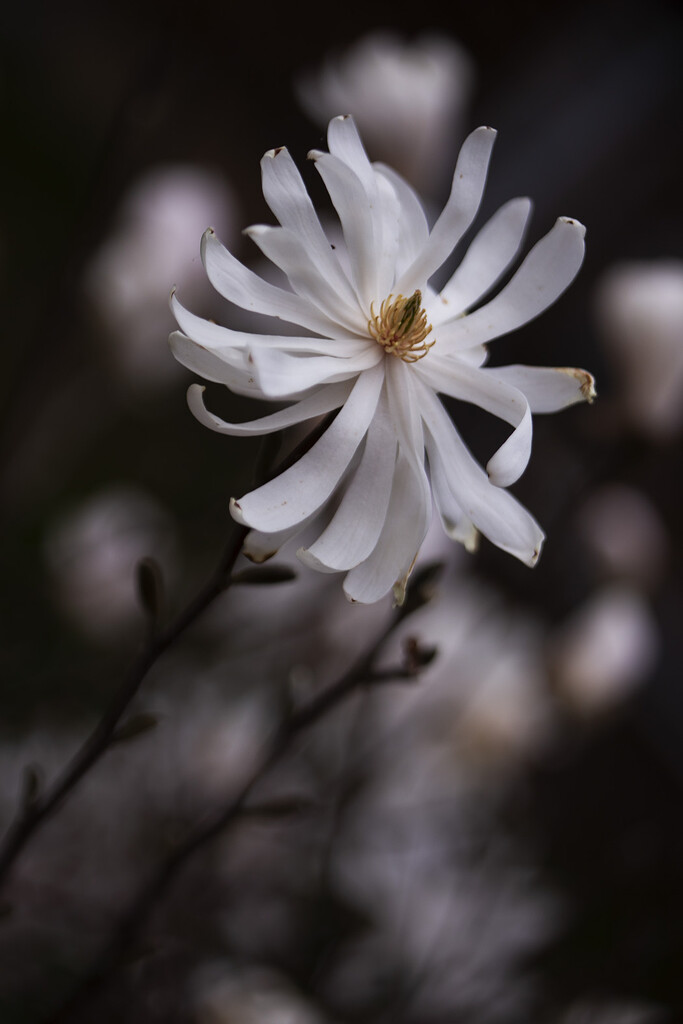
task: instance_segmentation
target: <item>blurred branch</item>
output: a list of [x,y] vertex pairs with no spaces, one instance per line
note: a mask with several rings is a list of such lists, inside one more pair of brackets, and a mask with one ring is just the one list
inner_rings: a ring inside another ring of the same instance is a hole
[[[152,667],[186,630],[196,622],[207,608],[235,582],[241,581],[231,575],[249,528],[234,524],[232,537],[217,567],[205,585],[165,630],[152,634],[93,731],[54,782],[40,793],[34,793],[31,800],[24,799],[0,846],[0,886],[4,883],[9,872],[27,843],[46,819],[52,815],[90,769],[120,737],[119,723]],[[331,420],[327,415],[276,468],[270,475],[278,475],[295,462],[321,437]],[[262,479],[267,475],[266,461],[270,462],[272,449],[268,440],[263,448],[256,471]]]
[[389,669],[375,670],[375,663],[385,642],[401,622],[420,605],[415,600],[410,607],[399,607],[383,631],[343,676],[327,688],[308,700],[285,717],[267,745],[258,764],[236,795],[206,823],[198,825],[185,841],[175,848],[135,898],[108,945],[79,987],[50,1020],[48,1024],[64,1024],[75,1013],[85,1008],[115,973],[120,966],[129,961],[131,947],[139,937],[151,914],[163,898],[181,869],[198,853],[242,816],[258,813],[259,805],[246,806],[251,793],[290,750],[297,737],[363,687],[408,679],[415,679],[420,668],[407,653],[401,663]]

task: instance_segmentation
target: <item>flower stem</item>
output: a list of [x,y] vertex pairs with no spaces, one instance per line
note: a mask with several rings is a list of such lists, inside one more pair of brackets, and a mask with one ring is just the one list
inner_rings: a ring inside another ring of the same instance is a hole
[[128,953],[154,910],[168,890],[178,873],[191,858],[221,834],[247,810],[246,803],[252,792],[289,750],[299,734],[311,727],[361,687],[408,679],[415,679],[418,671],[415,667],[402,665],[390,670],[374,671],[374,663],[385,640],[406,616],[399,607],[382,633],[342,677],[292,712],[274,732],[254,770],[239,790],[213,818],[196,828],[183,843],[176,846],[134,899],[107,946],[77,989],[54,1015],[48,1018],[47,1024],[65,1024],[73,1015],[86,1007],[128,957]]

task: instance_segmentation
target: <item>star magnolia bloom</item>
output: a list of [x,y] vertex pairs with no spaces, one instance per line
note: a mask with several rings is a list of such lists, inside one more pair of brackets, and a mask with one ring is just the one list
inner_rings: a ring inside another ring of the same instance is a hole
[[[305,328],[300,337],[248,334],[227,329],[192,315],[172,296],[172,306],[181,330],[170,337],[175,356],[189,369],[238,393],[274,401],[293,400],[293,405],[246,424],[226,423],[205,409],[202,386],[192,384],[187,397],[193,414],[213,431],[240,436],[264,434],[340,410],[320,438],[293,467],[230,505],[233,517],[253,528],[244,549],[255,560],[264,560],[318,516],[325,519],[316,540],[297,554],[305,564],[323,572],[345,572],[344,591],[350,599],[370,604],[392,589],[399,602],[432,516],[432,494],[446,532],[472,549],[478,532],[531,566],[537,560],[544,534],[532,516],[504,488],[521,476],[530,456],[532,411],[551,412],[594,395],[592,378],[584,370],[511,367],[484,369],[485,343],[522,325],[551,304],[571,282],[582,263],[584,227],[563,217],[531,251],[502,291],[475,311],[467,313],[499,279],[519,251],[530,209],[529,199],[516,199],[503,206],[475,237],[458,269],[438,295],[428,283],[473,221],[481,199],[495,131],[484,127],[473,132],[462,146],[447,204],[431,231],[416,193],[391,168],[369,162],[351,117],[333,118],[328,129],[329,153],[311,152],[340,218],[345,244],[331,246],[287,149],[270,150],[262,159],[263,193],[281,227],[255,226],[246,232],[288,278],[291,292],[266,282],[238,262],[208,230],[201,249],[208,276],[218,291],[240,307],[278,317]],[[476,404],[507,421],[514,430],[483,471],[467,450],[436,393]]]

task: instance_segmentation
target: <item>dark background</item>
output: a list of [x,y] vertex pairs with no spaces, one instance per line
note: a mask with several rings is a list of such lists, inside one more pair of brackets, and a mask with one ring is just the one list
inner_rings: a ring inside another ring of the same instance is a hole
[[[670,1010],[674,1021],[683,1013],[683,906],[681,814],[683,795],[683,700],[681,694],[681,445],[677,438],[659,446],[613,427],[615,382],[596,335],[591,305],[597,280],[615,260],[681,257],[683,156],[681,64],[683,25],[674,3],[453,3],[446,13],[379,3],[356,5],[159,4],[140,2],[13,4],[3,12],[3,219],[0,252],[4,274],[2,404],[2,717],[4,733],[15,738],[38,724],[83,722],[102,703],[138,639],[102,653],[65,624],[52,602],[41,551],[47,525],[58,512],[113,478],[143,483],[173,510],[182,540],[185,572],[173,600],[180,604],[213,561],[225,533],[225,499],[248,481],[255,446],[201,432],[184,408],[182,379],[175,391],[146,395],[128,393],[112,378],[93,341],[82,301],[82,276],[96,247],[108,236],[120,198],[144,169],[163,161],[193,161],[222,169],[239,199],[238,226],[269,218],[259,188],[258,162],[265,149],[286,143],[298,161],[325,139],[295,104],[293,78],[377,26],[406,34],[431,29],[452,35],[471,53],[478,74],[467,125],[490,124],[500,129],[482,213],[519,193],[534,198],[533,238],[547,231],[558,214],[576,217],[588,226],[586,263],[568,296],[526,329],[498,343],[493,361],[585,366],[596,374],[600,401],[590,412],[578,408],[538,425],[532,464],[516,491],[546,528],[551,540],[534,574],[486,545],[477,557],[477,569],[515,601],[554,623],[574,609],[595,582],[571,525],[573,509],[591,486],[614,479],[640,486],[657,506],[671,537],[670,566],[653,604],[664,642],[658,670],[642,695],[603,730],[571,743],[531,771],[507,809],[511,827],[532,836],[541,868],[570,896],[577,910],[571,928],[538,959],[551,1006],[582,992],[606,992],[653,1002]],[[478,427],[477,416],[465,412],[466,437]]]

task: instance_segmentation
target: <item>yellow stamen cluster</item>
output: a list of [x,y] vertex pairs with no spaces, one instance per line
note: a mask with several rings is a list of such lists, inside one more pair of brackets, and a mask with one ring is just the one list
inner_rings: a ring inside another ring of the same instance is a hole
[[402,295],[398,295],[395,300],[391,293],[381,304],[379,314],[375,314],[374,304],[371,305],[371,317],[368,323],[369,333],[387,352],[399,357],[406,362],[413,363],[422,358],[435,343],[435,339],[429,342],[424,341],[433,329],[427,322],[426,310],[421,309],[421,292],[417,289],[408,300]]

